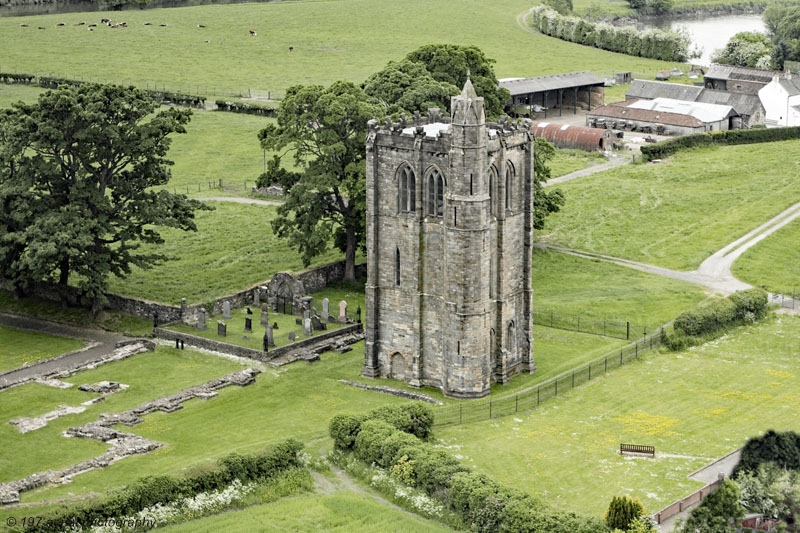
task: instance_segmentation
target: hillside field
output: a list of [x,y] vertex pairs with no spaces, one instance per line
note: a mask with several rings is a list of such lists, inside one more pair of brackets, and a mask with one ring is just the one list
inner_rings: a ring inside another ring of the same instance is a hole
[[789,295],[795,294],[800,298],[800,219],[796,219],[744,252],[742,256],[734,262],[732,269],[733,274],[738,278],[756,286],[764,288],[769,291]]
[[76,350],[82,347],[83,343],[79,340],[12,329],[0,326],[0,368],[0,372],[8,371],[39,360],[53,357]]

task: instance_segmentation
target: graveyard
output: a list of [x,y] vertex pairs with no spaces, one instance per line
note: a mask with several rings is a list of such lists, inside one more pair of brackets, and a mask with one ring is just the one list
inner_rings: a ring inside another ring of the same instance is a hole
[[[367,279],[350,282],[331,279],[324,267],[344,258],[333,242],[309,263],[272,226],[282,199],[253,194],[252,186],[273,153],[260,147],[257,133],[275,118],[195,108],[185,134],[171,135],[171,180],[161,189],[199,199],[214,209],[196,212],[197,232],[161,228],[164,243],[142,247],[172,258],[150,269],[133,268],[127,277],[109,277],[109,292],[153,309],[189,307],[178,321],[106,308],[96,315],[35,294],[18,298],[0,287],[0,497],[3,484],[90,461],[116,448],[114,442],[69,433],[104,420],[106,431],[156,445],[72,475],[63,483],[42,483],[19,493],[19,504],[0,505],[0,525],[23,513],[45,515],[92,504],[149,476],[185,475],[211,469],[228,453],[252,454],[293,438],[303,444],[302,467],[274,478],[225,512],[204,515],[164,528],[176,531],[218,530],[435,531],[467,529],[446,513],[422,511],[402,489],[395,493],[380,487],[367,464],[358,476],[335,461],[329,423],[334,416],[409,405],[409,393],[434,412],[432,445],[475,471],[559,509],[601,519],[613,495],[640,498],[649,515],[705,485],[688,476],[769,429],[799,431],[797,350],[800,316],[774,307],[768,317],[698,345],[673,351],[657,347],[639,353],[637,341],[654,338],[680,314],[721,298],[721,290],[652,272],[656,266],[689,273],[718,250],[800,201],[796,186],[800,141],[689,149],[654,163],[626,164],[557,185],[568,200],[534,235],[531,266],[534,311],[541,313],[532,326],[534,373],[516,375],[507,384],[493,383],[487,400],[460,400],[433,386],[414,387],[402,379],[364,377]],[[492,59],[497,77],[557,73],[572,70],[655,72],[675,65],[576,45],[528,31],[522,22],[531,3],[515,0],[489,4],[468,0],[458,9],[437,3],[346,0],[331,2],[283,2],[0,18],[0,46],[4,51],[2,70],[175,89],[217,98],[270,100],[276,107],[289,86],[349,80],[356,83],[420,45],[436,42],[477,45]],[[785,295],[800,294],[797,266],[798,219],[758,242],[733,263],[732,274],[743,282]],[[436,426],[436,413],[524,395],[572,376],[573,386],[539,405],[460,424]],[[59,356],[106,347],[116,353],[140,338],[151,342],[135,354],[58,376]],[[548,164],[553,178],[607,162],[601,154],[557,149]],[[324,280],[307,293],[281,296],[267,286],[278,274]],[[0,84],[0,110],[17,101],[34,102],[43,89],[16,84]],[[575,371],[619,354],[620,365],[575,386]],[[4,381],[7,371],[35,372],[37,362],[54,369],[53,377],[10,385]],[[61,20],[92,20],[125,18],[128,28],[56,26]],[[621,441],[654,445],[653,459],[618,454]],[[5,315],[36,320],[41,332],[3,324]],[[52,323],[105,337],[101,341],[58,333]],[[105,419],[156,404],[132,423]],[[235,372],[252,378],[211,390],[209,385]],[[98,393],[77,388],[106,382],[122,386]],[[614,262],[618,258],[645,263],[650,273]],[[329,334],[335,340],[309,349],[305,343]],[[42,425],[22,433],[18,420],[31,419]],[[636,356],[622,365],[622,352],[635,346]],[[206,386],[175,404],[171,397]],[[605,95],[624,98],[624,90],[614,86]],[[348,342],[336,345],[337,334],[347,330]],[[362,265],[368,255],[359,248],[355,263]],[[606,333],[610,323],[628,334]],[[292,355],[273,359],[270,350]]]

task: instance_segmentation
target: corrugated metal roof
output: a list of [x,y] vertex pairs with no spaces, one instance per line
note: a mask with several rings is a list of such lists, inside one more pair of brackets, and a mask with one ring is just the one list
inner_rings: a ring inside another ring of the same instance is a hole
[[604,85],[603,81],[592,73],[587,71],[528,78],[506,79],[499,81],[499,85],[504,88],[508,89],[512,96],[561,89],[579,87],[590,85]]
[[671,98],[679,100],[695,101],[698,95],[702,92],[703,88],[697,86],[657,81],[633,79],[629,89],[626,94],[626,98],[640,98],[651,99],[660,97]]
[[699,96],[695,101],[705,103],[731,106],[737,114],[750,116],[754,115],[763,108],[760,98],[756,95],[716,90],[706,88],[701,92]]
[[553,143],[559,148],[579,148],[589,151],[593,151],[606,149],[606,142],[610,143],[613,142],[610,130],[560,124],[545,122],[534,122],[532,126],[533,136],[543,138]]
[[674,113],[688,115],[697,119],[705,123],[715,122],[723,120],[730,116],[737,115],[730,105],[721,105],[705,103],[684,101],[666,98],[656,98],[652,100],[640,100],[631,104],[628,108],[641,109],[646,109],[654,111]]
[[597,108],[588,113],[587,116],[595,117],[642,121],[651,123],[678,126],[698,128],[704,126],[703,122],[689,115],[670,112],[664,112],[620,106],[605,105]]
[[712,64],[705,74],[705,79],[715,79],[745,81],[760,82],[766,84],[770,82],[775,75],[780,73],[778,71],[766,70],[728,65]]

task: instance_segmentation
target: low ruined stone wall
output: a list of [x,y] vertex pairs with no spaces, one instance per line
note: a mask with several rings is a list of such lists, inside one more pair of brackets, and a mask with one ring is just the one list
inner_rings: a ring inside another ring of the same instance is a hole
[[[295,278],[303,283],[306,293],[311,293],[316,292],[325,288],[331,283],[343,280],[345,268],[345,260],[336,262],[300,272],[295,275]],[[362,277],[366,276],[366,263],[355,265],[355,271],[356,277]]]

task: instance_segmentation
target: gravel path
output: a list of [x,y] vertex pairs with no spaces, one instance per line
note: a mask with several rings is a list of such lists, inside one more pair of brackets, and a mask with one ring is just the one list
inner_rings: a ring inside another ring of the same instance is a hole
[[545,187],[554,185],[608,170],[631,163],[631,159],[630,158],[612,154],[609,160],[605,163],[589,167],[572,172],[559,177],[548,180],[544,183]]
[[57,371],[67,370],[81,365],[89,361],[98,359],[114,350],[117,342],[127,339],[124,336],[95,329],[80,328],[46,320],[15,314],[0,312],[0,325],[15,329],[89,341],[89,347],[53,358],[46,359],[28,366],[13,370],[0,376],[0,391],[11,383],[21,380],[33,380],[40,376]]
[[234,197],[204,197],[195,199],[202,201],[229,202],[244,204],[271,206],[277,206],[282,205],[282,202],[271,200],[263,200],[250,198]]

